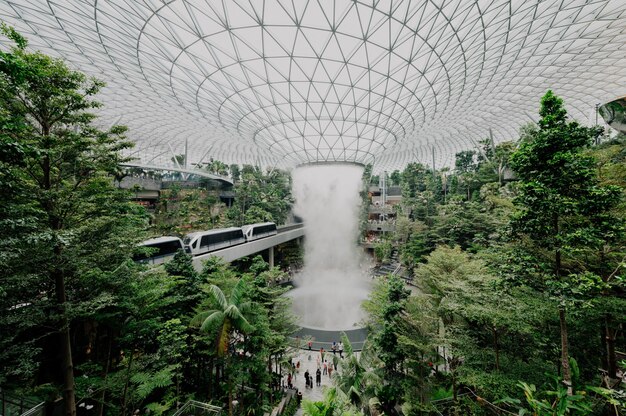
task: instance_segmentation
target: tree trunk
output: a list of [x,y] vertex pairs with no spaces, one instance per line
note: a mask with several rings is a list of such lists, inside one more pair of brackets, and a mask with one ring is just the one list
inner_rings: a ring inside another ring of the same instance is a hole
[[455,372],[453,371],[451,373],[452,383],[452,387],[453,399],[456,407],[457,404],[458,405],[457,389],[456,382]]
[[212,397],[213,389],[213,380],[214,362],[214,358],[212,355],[209,361],[208,384],[208,397],[209,401]]
[[273,402],[273,394],[272,377],[272,370],[271,355],[270,353],[268,360],[268,368],[270,375],[270,389],[269,387],[270,402]]
[[225,363],[224,365],[227,372],[227,376],[226,374],[227,379],[228,399],[228,416],[233,416],[233,407],[232,386],[232,378],[230,368],[227,367],[226,363],[228,362],[228,358],[225,359]]
[[606,324],[605,320],[602,320],[600,330],[600,339],[602,351],[601,358],[601,368],[608,371],[609,365],[607,337],[606,328]]
[[[53,270],[55,285],[55,291],[60,317],[59,322],[62,363],[63,383],[64,381],[63,393],[65,412],[66,416],[76,416],[75,389],[70,334],[70,324],[66,314],[66,295],[64,278],[62,272],[58,270]],[[59,250],[55,247],[55,253]]]
[[496,371],[500,371],[499,347],[498,332],[498,331],[495,327],[493,330],[494,343],[495,359]]
[[616,332],[612,327],[612,320],[610,314],[606,314],[604,319],[605,323],[605,335],[606,345],[607,365],[608,376],[612,378],[617,378],[617,362],[615,346],[616,338]]
[[[560,333],[561,339],[561,364],[563,381],[567,388],[568,395],[573,395],[573,390],[569,360],[568,343],[568,337],[565,306],[560,306],[559,309]],[[561,252],[560,247],[557,247],[555,251],[555,274],[556,280],[560,280],[561,262]],[[560,230],[558,214],[553,214],[553,223],[554,235],[559,235]]]
[[[108,375],[110,368],[111,355],[112,347],[112,336],[111,331],[107,331],[108,339],[108,345],[107,352],[106,361],[103,379],[105,386],[107,381]],[[106,389],[102,387],[102,391],[101,395],[98,410],[98,416],[103,416],[104,412],[104,405],[106,394]]]
[[126,415],[127,405],[127,396],[129,384],[130,383],[132,364],[134,355],[132,347],[130,350],[129,364],[128,365],[127,374],[124,387],[122,398],[121,415],[124,416]]
[[568,345],[568,336],[566,318],[566,313],[564,308],[560,306],[559,311],[560,328],[561,338],[561,364],[563,375],[563,381],[567,387],[568,395],[573,395],[573,390],[569,360]]

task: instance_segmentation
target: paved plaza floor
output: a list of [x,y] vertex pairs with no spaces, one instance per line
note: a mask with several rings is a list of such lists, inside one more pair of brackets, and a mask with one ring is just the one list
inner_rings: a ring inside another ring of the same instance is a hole
[[[295,379],[292,380],[293,386],[302,392],[303,398],[314,401],[322,400],[324,387],[333,386],[332,381],[328,374],[322,374],[321,386],[316,386],[315,377],[318,361],[322,371],[323,367],[321,360],[319,351],[298,350],[295,354],[293,360],[294,363],[300,362],[300,369],[295,375]],[[313,388],[305,388],[305,379],[304,375],[307,370],[313,379]],[[332,363],[332,352],[326,352],[325,357],[327,364]],[[299,416],[303,414],[300,408],[295,414]],[[332,371],[333,377],[337,371]],[[286,376],[283,381],[286,383]],[[336,357],[339,357],[338,352]]]

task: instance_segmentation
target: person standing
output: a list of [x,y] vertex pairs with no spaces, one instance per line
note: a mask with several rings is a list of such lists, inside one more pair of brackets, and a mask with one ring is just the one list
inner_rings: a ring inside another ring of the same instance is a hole
[[323,365],[323,374],[325,375],[327,374],[328,366],[326,360],[324,360]]
[[318,368],[316,372],[316,384],[317,386],[321,386],[321,370]]
[[339,342],[338,346],[340,357],[341,358],[343,358],[343,343],[341,342]]
[[287,377],[287,385],[289,389],[292,389],[293,387],[292,380],[292,376],[290,372]]
[[309,373],[308,369],[307,369],[304,374],[305,380],[305,388],[308,388],[309,386],[309,375],[310,377]]

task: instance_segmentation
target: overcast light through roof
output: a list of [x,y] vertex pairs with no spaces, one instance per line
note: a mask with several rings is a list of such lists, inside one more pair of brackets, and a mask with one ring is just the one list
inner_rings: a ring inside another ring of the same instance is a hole
[[450,0],[365,2],[359,1],[249,1],[177,0],[170,3],[128,0],[30,0],[0,0],[0,18],[28,36],[33,47],[64,58],[74,66],[105,80],[109,86],[101,97],[106,106],[102,113],[104,124],[119,123],[130,126],[130,137],[139,143],[133,154],[143,165],[170,165],[173,154],[183,153],[187,140],[190,164],[205,162],[211,157],[222,161],[288,167],[312,161],[348,161],[375,164],[375,170],[401,168],[412,160],[430,164],[433,147],[437,166],[452,164],[456,152],[473,147],[491,128],[496,141],[516,139],[518,128],[536,115],[539,99],[548,87],[563,96],[572,115],[585,123],[592,122],[594,105],[625,94],[626,16],[623,0],[573,1]]

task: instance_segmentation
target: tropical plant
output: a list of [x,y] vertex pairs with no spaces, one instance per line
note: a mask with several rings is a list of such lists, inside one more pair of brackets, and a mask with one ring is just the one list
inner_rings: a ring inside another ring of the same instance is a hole
[[345,334],[340,337],[344,347],[345,357],[339,361],[340,371],[337,372],[333,380],[338,389],[343,392],[352,405],[364,412],[366,411],[370,399],[375,396],[375,390],[382,380],[372,367],[372,360],[368,353],[369,349],[365,349],[358,355],[354,353],[351,342]]
[[519,178],[519,195],[515,201],[519,209],[512,223],[514,233],[521,239],[525,238],[542,251],[537,257],[537,262],[545,264],[541,284],[547,283],[558,302],[561,342],[561,365],[564,382],[569,385],[568,392],[572,394],[566,314],[571,295],[579,291],[572,272],[564,265],[564,257],[586,243],[581,232],[581,219],[596,207],[612,198],[615,190],[598,186],[594,160],[582,152],[602,131],[597,128],[582,127],[577,122],[568,120],[563,101],[549,90],[541,100],[540,118],[537,128],[529,129],[516,152],[511,155],[510,163]]
[[231,370],[228,368],[229,362],[229,356],[234,353],[234,344],[242,341],[237,337],[232,336],[237,332],[246,334],[255,328],[249,323],[245,317],[246,312],[250,311],[251,306],[250,302],[245,299],[247,288],[245,280],[241,279],[232,290],[228,299],[217,285],[210,285],[208,289],[210,298],[214,301],[217,308],[202,312],[195,317],[192,323],[200,323],[200,330],[210,334],[214,339],[216,356],[225,358],[226,373],[228,388],[228,397],[229,415],[232,416],[232,397],[233,391]]
[[[12,367],[22,343],[26,345],[25,351],[34,357],[22,361],[18,376],[26,376],[24,364],[42,354],[59,359],[40,361],[43,380],[62,387],[66,415],[76,415],[74,368],[75,364],[71,333],[77,322],[93,318],[99,311],[115,304],[116,289],[110,285],[121,280],[122,265],[129,260],[134,242],[142,236],[139,230],[145,217],[142,209],[129,203],[126,194],[115,187],[112,179],[124,158],[121,153],[133,145],[124,138],[125,127],[115,125],[105,132],[95,127],[95,110],[101,106],[94,98],[105,84],[68,67],[63,61],[27,49],[28,41],[11,28],[2,24],[2,32],[13,46],[0,51],[0,121],[2,189],[6,191],[0,203],[0,255],[3,271],[0,308],[3,312],[1,333],[12,334],[1,340],[9,349],[1,359],[2,365]],[[37,366],[29,363],[31,376]]]

